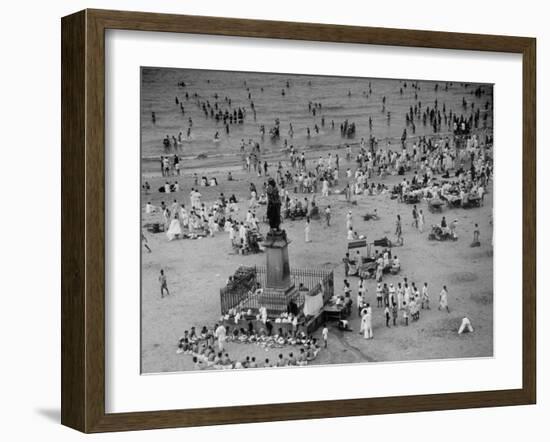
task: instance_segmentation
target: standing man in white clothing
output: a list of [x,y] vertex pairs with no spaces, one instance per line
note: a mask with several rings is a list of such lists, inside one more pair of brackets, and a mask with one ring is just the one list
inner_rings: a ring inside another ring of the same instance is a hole
[[224,344],[226,340],[226,330],[222,323],[215,330],[215,337],[217,338],[218,342],[218,347],[219,351],[223,351],[224,349]]
[[449,314],[450,310],[448,306],[448,294],[446,286],[444,284],[443,288],[440,293],[439,300],[439,305],[438,309],[440,310],[442,309],[446,309]]

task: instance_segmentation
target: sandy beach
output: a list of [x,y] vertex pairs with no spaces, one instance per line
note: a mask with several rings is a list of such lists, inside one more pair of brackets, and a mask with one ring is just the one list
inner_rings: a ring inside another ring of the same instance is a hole
[[[168,240],[165,233],[149,233],[144,224],[164,221],[161,212],[145,214],[146,202],[158,208],[163,201],[168,208],[175,202],[190,209],[190,191],[194,187],[201,191],[201,202],[210,207],[221,195],[237,197],[239,210],[234,219],[243,220],[248,209],[251,182],[261,192],[266,178],[244,168],[245,157],[254,150],[273,177],[280,162],[283,171],[299,172],[289,164],[290,145],[307,159],[309,171],[320,157],[339,156],[339,184],[330,189],[329,196],[314,195],[321,212],[330,204],[333,213],[330,227],[322,219],[311,223],[311,242],[305,243],[305,220],[284,220],[282,226],[289,239],[290,268],[320,268],[334,270],[335,295],[343,294],[344,266],[342,261],[347,251],[346,213],[352,210],[354,230],[369,242],[386,237],[395,242],[395,216],[401,215],[404,244],[391,250],[401,260],[401,273],[384,275],[383,283],[414,282],[418,288],[428,282],[431,310],[421,310],[419,320],[404,324],[400,315],[396,326],[386,327],[383,309],[376,307],[376,281],[367,279],[367,300],[373,307],[373,340],[366,340],[359,334],[360,320],[356,306],[358,277],[349,277],[354,305],[349,321],[352,331],[341,331],[330,322],[328,344],[310,364],[368,363],[436,359],[492,357],[493,349],[492,181],[486,186],[483,206],[469,209],[444,207],[443,213],[432,214],[425,199],[417,204],[426,217],[423,234],[413,227],[412,206],[391,198],[388,191],[373,195],[354,195],[351,202],[336,192],[355,180],[346,178],[346,169],[357,170],[356,156],[374,137],[380,150],[402,154],[401,138],[405,128],[407,153],[412,155],[422,136],[442,145],[453,138],[451,115],[475,119],[475,132],[481,142],[492,136],[492,86],[455,83],[229,72],[143,68],[141,103],[141,184],[149,184],[149,191],[141,190],[141,228],[151,252],[142,247],[141,299],[141,373],[155,373],[194,370],[191,354],[176,354],[178,341],[191,326],[212,328],[221,316],[220,289],[240,266],[265,266],[265,253],[243,255],[233,252],[228,232],[217,232],[212,238]],[[229,342],[226,349],[232,360],[243,360],[246,356],[274,360],[279,353],[299,352],[298,346],[264,350],[260,345]],[[443,215],[450,222],[457,219],[457,241],[432,241],[427,238],[432,224],[440,224]],[[384,184],[389,190],[404,179],[412,180],[414,169],[399,177],[394,171],[383,179],[376,173],[367,183]],[[180,175],[161,176],[161,155],[179,155]],[[447,286],[450,312],[437,310],[439,294],[443,286]],[[164,270],[171,295],[160,298],[159,270]],[[255,210],[263,235],[270,228],[265,222],[266,205]],[[476,332],[457,335],[463,317],[468,317]],[[217,179],[218,186],[197,186],[193,175]],[[177,182],[180,190],[169,194],[158,191],[167,182]],[[481,247],[471,247],[475,223],[479,225]],[[351,136],[344,135],[340,126],[349,122],[358,128]],[[379,220],[363,221],[363,215],[377,209]],[[310,198],[313,194],[295,194],[291,184],[289,197]],[[229,120],[238,110],[243,109],[243,121]],[[281,135],[273,138],[269,132],[274,125],[280,127]],[[351,160],[345,159],[348,144],[353,152]],[[441,181],[441,173],[436,171],[433,178]],[[320,328],[313,335],[320,338]]]
[[[320,207],[330,204],[333,209],[333,219],[329,228],[322,220],[312,222],[312,243],[304,242],[304,221],[284,221],[283,226],[292,242],[289,247],[290,267],[334,267],[336,292],[340,294],[343,288],[344,270],[341,261],[347,249],[345,219],[348,208],[353,211],[354,223],[359,234],[367,235],[367,239],[394,238],[394,221],[396,214],[402,214],[404,245],[392,250],[401,259],[402,269],[399,275],[385,277],[384,282],[397,284],[405,277],[419,285],[428,282],[432,309],[422,311],[420,321],[386,329],[382,308],[374,308],[373,321],[375,339],[366,342],[357,332],[339,332],[336,327],[331,327],[328,351],[322,351],[313,364],[342,363],[365,361],[396,361],[491,356],[493,345],[493,277],[490,215],[492,204],[491,188],[487,191],[484,207],[469,209],[446,209],[443,214],[449,219],[458,219],[458,242],[428,241],[429,226],[440,222],[442,214],[430,214],[425,202],[418,204],[425,214],[426,228],[422,234],[412,227],[411,205],[391,200],[388,194],[354,197],[358,205],[350,205],[342,195],[316,196]],[[193,366],[190,355],[176,355],[177,341],[189,327],[212,326],[220,317],[220,289],[239,266],[265,265],[265,254],[233,255],[227,232],[220,232],[213,238],[168,241],[164,233],[152,234],[145,232],[152,253],[142,252],[142,373],[188,370]],[[234,181],[222,183],[225,195],[236,194],[241,214],[246,214],[248,186],[251,181],[259,187],[264,179],[233,167]],[[279,350],[266,351],[253,345],[230,343],[228,347],[230,354],[237,359],[246,355],[273,358]],[[175,200],[188,206],[189,194],[184,190],[180,193],[165,194],[154,192],[142,196],[142,200],[158,206],[162,199],[168,204]],[[444,283],[449,289],[450,314],[437,310],[438,293]],[[165,269],[171,294],[161,300],[157,278],[160,268]],[[463,316],[469,316],[476,333],[458,336],[457,331]],[[219,195],[221,187],[200,187],[204,202],[213,202]],[[479,224],[481,231],[481,247],[470,248],[475,223]],[[185,190],[193,186],[193,176],[185,172],[182,177],[175,177]],[[379,221],[363,221],[361,215],[377,208],[380,217]],[[376,282],[367,279],[368,299],[374,306]],[[146,177],[154,190],[167,181],[158,175]],[[350,321],[353,329],[359,331],[359,319],[354,309]],[[403,177],[388,177],[381,182],[391,187]],[[356,294],[357,278],[351,276],[352,288]],[[226,168],[215,171],[220,178]],[[257,215],[263,219],[263,207]],[[269,226],[262,224],[264,234]]]

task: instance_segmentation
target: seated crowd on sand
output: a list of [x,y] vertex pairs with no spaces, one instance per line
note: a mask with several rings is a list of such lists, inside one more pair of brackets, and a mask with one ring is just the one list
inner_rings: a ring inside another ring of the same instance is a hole
[[[316,339],[300,331],[286,331],[282,328],[278,329],[277,333],[272,334],[272,323],[268,321],[271,327],[261,327],[258,331],[251,320],[246,328],[237,326],[232,329],[222,323],[216,323],[212,329],[203,326],[199,334],[194,327],[185,331],[183,336],[179,339],[177,353],[192,355],[195,369],[229,369],[304,366],[316,358],[321,349]],[[228,342],[247,344],[254,344],[263,348],[284,348],[290,346],[296,346],[296,350],[290,351],[287,355],[279,354],[276,360],[266,359],[262,361],[256,361],[256,356],[247,356],[241,360],[235,360],[230,357],[226,347]]]
[[[481,205],[492,173],[492,159],[488,149],[492,142],[488,137],[484,143],[480,143],[476,134],[463,138],[459,147],[458,141],[448,137],[442,138],[420,137],[409,150],[402,139],[402,151],[378,148],[378,141],[372,137],[368,145],[362,138],[354,158],[357,166],[354,171],[349,167],[346,172],[347,184],[338,190],[340,161],[339,155],[329,152],[325,157],[321,156],[316,160],[306,158],[303,151],[300,155],[292,145],[289,151],[291,169],[285,170],[280,160],[273,172],[265,161],[262,168],[266,177],[273,174],[280,187],[283,216],[294,218],[298,216],[320,219],[320,211],[315,198],[318,193],[326,197],[331,193],[342,194],[349,200],[355,195],[376,195],[388,192],[388,188],[383,183],[371,181],[375,177],[382,178],[386,175],[403,175],[407,172],[414,172],[411,181],[405,178],[392,189],[392,195],[405,202],[419,202],[423,197],[433,205],[446,203],[453,206],[468,207],[472,205]],[[175,200],[169,208],[163,201],[159,209],[147,203],[145,210],[148,215],[157,211],[161,213],[165,232],[169,240],[185,237],[213,236],[220,231],[228,232],[233,249],[241,253],[249,251],[252,242],[253,251],[259,251],[255,240],[261,240],[260,225],[256,210],[267,203],[266,190],[267,182],[263,183],[262,194],[259,193],[254,183],[249,183],[249,209],[245,219],[237,219],[239,208],[234,194],[228,200],[222,192],[217,200],[208,205],[201,202],[199,186],[218,185],[217,179],[204,176],[200,179],[194,173],[195,184],[190,193],[190,210]],[[168,182],[158,190],[167,193],[178,193],[180,189],[178,182],[172,183]],[[353,158],[354,152],[348,144],[345,157]],[[314,194],[302,199],[295,194]],[[449,169],[454,169],[454,180],[450,179]],[[435,179],[435,173],[443,174],[439,180]],[[469,169],[465,168],[469,159]]]
[[179,203],[176,198],[169,207],[162,200],[159,207],[153,206],[149,201],[145,207],[145,213],[152,216],[160,215],[168,240],[186,237],[194,238],[204,236],[214,236],[217,232],[224,231],[229,233],[232,244],[241,241],[239,247],[245,247],[249,231],[259,232],[259,223],[255,211],[249,210],[242,221],[238,220],[239,211],[238,200],[234,194],[227,198],[221,192],[217,200],[208,205],[201,201],[201,194],[197,189],[192,188],[190,194],[191,208],[187,209],[185,203]]
[[[488,136],[483,143],[479,142],[477,135],[470,135],[459,142],[450,137],[420,137],[413,143],[412,148],[407,148],[403,139],[400,151],[394,150],[389,142],[386,150],[378,146],[379,141],[372,137],[367,144],[362,138],[355,156],[350,144],[346,145],[346,157],[353,159],[356,164],[354,169],[348,167],[345,173],[345,186],[339,190],[340,176],[340,159],[338,154],[333,155],[330,151],[325,157],[321,156],[316,160],[306,158],[303,151],[300,155],[292,145],[289,154],[289,168],[285,168],[280,160],[273,171],[271,172],[281,190],[282,199],[288,209],[289,204],[296,204],[297,199],[289,197],[291,193],[298,194],[305,193],[327,195],[331,193],[345,195],[348,201],[354,195],[374,195],[384,193],[389,190],[383,183],[371,181],[376,178],[382,179],[389,175],[404,175],[408,172],[415,172],[411,180],[404,179],[393,191],[401,201],[408,195],[418,195],[424,198],[438,198],[449,201],[459,198],[465,205],[468,197],[482,198],[489,179],[492,173],[492,159],[489,152],[492,141]],[[270,174],[266,161],[263,168],[266,176]],[[454,180],[450,181],[450,170],[454,170]],[[435,174],[442,174],[440,183],[435,178]],[[464,169],[469,159],[470,169]]]

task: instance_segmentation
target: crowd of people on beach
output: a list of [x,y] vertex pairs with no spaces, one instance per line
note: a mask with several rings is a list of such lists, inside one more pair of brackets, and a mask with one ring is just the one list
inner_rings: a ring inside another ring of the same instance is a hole
[[[383,322],[389,328],[401,325],[408,326],[410,321],[415,322],[420,320],[420,310],[430,310],[430,298],[427,281],[423,284],[422,288],[418,288],[415,282],[409,282],[406,276],[402,282],[398,282],[395,286],[391,283],[377,283],[376,290],[376,308],[381,309]],[[357,284],[357,297],[356,301],[357,315],[360,320],[360,328],[359,333],[366,339],[373,339],[373,300],[369,298],[365,279],[360,277]],[[351,315],[354,307],[351,284],[345,279],[342,293],[334,296],[333,303],[345,306],[347,314]],[[445,284],[439,293],[438,310],[443,310],[450,314],[448,289]],[[351,331],[348,320],[343,320],[344,324],[339,324],[344,330]]]
[[[243,326],[239,316],[235,314],[235,323],[233,328],[229,325],[232,321],[228,318],[223,318],[211,328],[203,326],[199,333],[194,326],[184,332],[177,345],[177,354],[191,355],[195,369],[239,369],[296,366],[304,366],[313,361],[324,348],[328,348],[328,328],[325,323],[321,332],[322,344],[318,339],[299,330],[299,326],[294,326],[289,331],[279,327],[275,333],[273,322],[265,315],[260,318],[260,314],[255,322],[251,317],[242,320],[248,324]],[[376,287],[376,308],[381,310],[382,323],[388,328],[403,326],[409,326],[410,322],[420,321],[421,311],[430,310],[430,298],[427,281],[421,288],[406,278],[396,284],[378,283]],[[360,325],[359,334],[365,339],[374,339],[373,314],[374,302],[369,298],[365,279],[359,278],[357,285],[357,294],[356,307]],[[229,357],[228,343],[243,344],[252,344],[266,351],[273,349],[287,349],[287,354],[279,353],[276,359],[257,360],[256,356],[245,356],[241,359]],[[344,305],[350,316],[354,306],[350,283],[345,279],[342,294],[332,296],[331,302]],[[444,284],[439,294],[438,309],[450,313],[448,288]],[[473,328],[469,319],[465,317],[461,322],[458,333],[473,332]],[[338,324],[338,328],[343,331],[352,331],[348,319],[341,319]]]
[[[184,335],[178,340],[177,354],[191,355],[195,369],[240,369],[297,366],[304,366],[315,359],[321,350],[318,339],[301,331],[286,331],[281,328],[274,334],[272,323],[268,320],[264,323],[265,327],[256,329],[253,322],[249,320],[246,328],[237,326],[232,329],[222,322],[215,324],[211,329],[204,325],[199,333],[195,327],[184,331]],[[264,350],[295,348],[286,354],[279,353],[277,358],[271,359],[256,360],[256,356],[246,356],[241,359],[230,357],[230,353],[227,348],[228,343],[245,344],[252,344]]]
[[[340,159],[338,154],[333,156],[330,151],[326,157],[321,156],[316,160],[307,160],[303,151],[299,156],[293,148],[290,152],[289,168],[285,170],[282,161],[278,162],[275,170],[270,173],[268,163],[264,161],[263,172],[267,178],[273,174],[281,190],[283,216],[302,214],[309,225],[310,219],[319,219],[321,215],[316,200],[316,194],[326,198],[331,194],[343,194],[347,202],[357,195],[376,195],[389,192],[389,188],[380,182],[375,183],[374,178],[381,179],[388,175],[403,175],[403,180],[390,191],[402,202],[419,202],[424,198],[434,206],[439,201],[453,207],[466,207],[473,201],[478,205],[482,204],[492,169],[489,140],[481,144],[475,134],[465,140],[465,149],[458,148],[449,138],[435,142],[424,137],[414,144],[411,151],[404,145],[401,153],[391,150],[375,149],[375,143],[370,143],[370,148],[362,141],[355,155],[356,169],[348,167],[345,173],[344,185],[340,190]],[[184,229],[190,229],[190,233],[203,229],[210,237],[220,230],[229,232],[233,244],[235,230],[242,230],[240,226],[259,231],[259,224],[255,209],[266,204],[266,181],[262,192],[259,196],[255,183],[250,182],[249,210],[245,219],[239,220],[235,217],[238,208],[234,194],[228,201],[221,192],[219,199],[208,206],[200,202],[200,193],[194,187],[191,191],[191,210],[188,214],[184,203],[178,204],[176,200],[169,209],[162,201],[160,209],[167,232],[173,225],[174,231],[169,235],[170,239],[180,236]],[[164,193],[176,193],[180,191],[178,181],[168,182],[158,190]],[[419,229],[423,232],[424,218],[421,208],[417,214],[415,205],[413,212],[414,221]],[[200,186],[218,186],[217,179],[201,177]],[[355,233],[348,224],[346,231],[350,240],[354,238]],[[329,225],[330,208],[323,213]],[[352,158],[352,150],[348,145],[346,156]],[[148,203],[146,213],[150,213],[155,210]],[[239,239],[246,241],[245,232],[240,232]],[[299,194],[311,194],[310,198],[299,198]],[[407,180],[405,173],[413,172],[412,178]],[[200,185],[195,172],[194,185]],[[453,180],[449,174],[450,170],[455,170]],[[163,157],[163,165],[167,163],[167,157]],[[166,167],[164,171],[168,173],[170,169]],[[247,163],[247,171],[251,168]],[[144,185],[149,189],[147,181]],[[228,180],[232,179],[229,172]]]
[[[240,146],[244,170],[262,176],[274,178],[281,189],[282,205],[286,215],[302,214],[309,219],[319,219],[319,211],[314,198],[301,200],[295,195],[305,193],[327,197],[331,194],[343,194],[348,202],[356,195],[376,195],[390,190],[379,181],[390,175],[402,175],[405,179],[393,192],[401,201],[423,198],[432,199],[434,204],[439,200],[449,204],[466,206],[472,200],[482,200],[492,169],[492,159],[489,154],[492,140],[488,135],[482,143],[473,131],[479,128],[481,119],[486,128],[490,102],[475,109],[475,103],[462,98],[462,113],[455,112],[435,99],[432,105],[424,106],[418,98],[420,83],[404,81],[400,87],[400,95],[409,87],[414,91],[414,101],[406,115],[403,134],[399,143],[392,145],[389,139],[383,147],[381,141],[370,135],[368,141],[362,137],[356,149],[349,143],[344,143],[346,160],[355,162],[356,168],[348,167],[343,178],[340,171],[341,161],[339,153],[321,156],[316,160],[306,155],[306,149],[298,149],[284,141],[285,160],[270,164],[262,155],[259,141],[241,139]],[[189,85],[184,82],[185,99],[174,97],[175,105],[185,114],[184,101],[192,100],[207,119],[212,119],[225,125],[244,122],[248,109],[245,105],[234,106],[231,97],[214,94],[211,100],[189,91]],[[162,176],[181,176],[181,160],[177,153],[172,156],[162,155],[160,159]],[[408,137],[406,128],[413,127],[418,120],[433,126],[434,136]],[[314,117],[321,117],[321,126],[325,125],[325,109],[320,102],[310,100],[307,104],[307,112]],[[265,193],[259,196],[256,189],[251,189],[249,206],[253,209],[265,202]],[[183,135],[181,131],[177,137],[166,135],[163,143],[166,148],[175,150]],[[216,217],[211,209],[206,215],[202,213],[198,219],[209,226],[209,235],[214,233],[214,224],[209,218]],[[342,138],[355,129],[355,123],[347,120],[340,124]],[[482,86],[468,92],[469,84],[461,84],[465,92],[479,98],[487,92]],[[160,192],[178,192],[179,184],[168,182],[159,188]],[[242,86],[248,94],[248,106],[256,114],[250,88],[244,80]],[[218,186],[217,178],[202,177],[200,186]],[[368,99],[373,93],[370,81],[367,91],[362,92]],[[291,121],[287,132],[292,139],[295,130]],[[290,93],[291,83],[287,81],[282,95]],[[382,96],[382,110],[386,113],[387,99]],[[276,118],[274,127],[280,132],[280,121]],[[443,87],[446,91],[454,84],[446,82]],[[415,172],[411,180],[405,178],[408,172]],[[446,135],[442,133],[442,123],[448,130]],[[189,117],[189,131],[194,124]],[[335,124],[333,119],[330,125],[333,130]],[[435,83],[435,92],[441,87]],[[184,228],[186,216],[182,213]],[[372,116],[368,125],[372,128]],[[260,131],[263,138],[266,129]],[[451,180],[450,171],[455,171]],[[314,213],[308,213],[311,206]],[[438,180],[436,174],[442,175]]]
[[[398,91],[402,97],[407,88],[414,91],[414,98],[405,115],[405,126],[400,140],[403,144],[407,139],[407,129],[415,136],[417,124],[430,128],[434,135],[447,133],[453,136],[468,135],[474,131],[488,128],[490,109],[489,99],[476,107],[474,99],[467,101],[467,95],[474,96],[479,101],[487,92],[485,87],[479,86],[473,91],[467,83],[459,84],[464,93],[459,111],[449,108],[438,100],[437,93],[440,88],[439,82],[434,84],[435,100],[427,105],[418,98],[421,88],[420,83],[403,81]],[[206,97],[195,92],[190,94],[190,85],[179,86],[185,90],[183,99],[178,94],[174,98],[174,111],[186,115],[185,103],[194,104],[200,115],[215,126],[213,140],[214,144],[220,140],[220,129],[230,137],[230,128],[233,124],[242,125],[246,120],[248,114],[252,114],[256,122],[257,112],[252,90],[244,80],[242,86],[246,99],[235,100],[227,96],[222,97],[216,91]],[[282,124],[279,118],[275,118],[274,125],[266,132],[265,124],[259,124],[260,141],[248,141],[253,147],[246,155],[241,141],[240,151],[250,162],[257,162],[260,152],[260,142],[263,142],[268,131],[271,140],[280,140],[282,131]],[[318,136],[327,123],[326,113],[330,113],[330,108],[326,109],[321,102],[308,100],[307,105],[307,114],[315,120],[312,126],[306,125],[305,130],[307,138],[311,137],[313,131]],[[193,120],[189,116],[187,129],[180,130],[177,134],[168,134],[161,140],[165,153],[181,151],[184,140],[192,141]],[[357,123],[345,119],[339,124],[340,134],[343,139],[355,139]],[[391,121],[391,104],[385,95],[380,98],[381,112],[389,125]],[[288,138],[292,140],[296,131],[295,125],[290,120],[287,132],[288,137],[282,138],[284,151],[290,150]],[[366,100],[372,100],[373,90],[371,81],[367,90],[361,91]],[[285,96],[292,93],[291,83],[288,79],[281,93]],[[440,90],[445,92],[456,85],[451,82],[446,82]],[[368,127],[371,134],[373,129],[373,114],[368,119]],[[151,111],[151,122],[157,124],[157,112]],[[330,130],[334,130],[337,125],[333,118],[330,123]],[[253,92],[263,94],[264,86]],[[306,113],[306,102],[302,107]],[[348,97],[353,95],[350,89]]]
[[[418,100],[418,83],[407,85],[415,90],[415,100],[405,117],[405,127],[400,140],[382,140],[372,136],[353,143],[357,123],[346,120],[339,125],[343,142],[331,151],[312,155],[309,149],[296,147],[284,139],[284,159],[270,160],[260,147],[267,130],[260,125],[260,141],[241,139],[239,150],[242,160],[242,169],[251,178],[242,183],[246,206],[244,210],[234,193],[229,199],[222,193],[213,201],[204,203],[199,188],[219,185],[217,177],[199,179],[195,173],[188,204],[179,196],[179,182],[168,182],[159,188],[159,192],[178,194],[169,207],[163,200],[158,208],[149,202],[145,206],[146,215],[160,215],[168,239],[210,237],[224,231],[228,236],[232,250],[242,254],[261,251],[262,211],[267,204],[267,178],[274,178],[280,189],[282,219],[304,218],[304,241],[312,242],[311,221],[323,219],[330,228],[331,211],[330,197],[340,195],[350,204],[357,198],[384,195],[412,205],[412,225],[422,234],[426,217],[419,205],[426,200],[429,210],[441,203],[458,209],[482,205],[493,173],[492,138],[487,135],[483,138],[481,127],[487,128],[489,103],[477,108],[463,97],[461,114],[454,112],[436,100],[426,107]],[[317,357],[322,347],[315,337],[296,331],[289,333],[280,328],[276,334],[267,328],[229,326],[221,320],[211,328],[204,326],[199,334],[193,326],[179,339],[177,353],[191,355],[196,369],[232,369],[307,365]],[[396,284],[383,281],[384,274],[398,275],[402,263],[389,247],[374,255],[373,277],[376,281],[376,303],[386,327],[406,326],[420,320],[422,310],[431,310],[427,281],[420,287],[406,278]],[[373,301],[367,296],[366,277],[359,272],[360,255],[352,259],[348,253],[344,261],[345,280],[342,293],[330,301],[353,312],[353,297],[348,277],[358,275],[356,306],[361,335],[366,339],[373,339]],[[233,107],[231,98],[215,96],[214,101],[186,92],[185,101],[193,100],[206,118],[222,124],[227,135],[232,124],[242,124],[251,113],[256,121],[256,110],[250,93],[248,106]],[[177,153],[184,138],[182,130],[177,136],[167,136],[162,140],[166,153],[160,159],[162,177],[182,176],[182,161]],[[256,345],[267,349],[295,346],[297,350],[260,361],[253,356],[232,360],[226,347],[229,342]],[[312,129],[317,133],[326,124],[323,104],[309,101],[308,113],[321,119],[320,127],[316,122]],[[353,214],[350,209],[346,217],[345,231],[348,242],[366,238],[354,228]],[[456,219],[448,222],[443,215],[438,227],[456,240]],[[444,284],[439,294],[438,309],[450,313],[447,288]],[[395,244],[403,245],[401,214],[397,214],[395,224]],[[433,135],[415,136],[417,123],[432,127]],[[269,131],[269,137],[281,137],[282,125],[278,119]],[[403,177],[391,190],[383,181],[390,176]],[[384,96],[381,109],[390,123],[391,115]],[[464,318],[460,330],[474,331],[468,318]],[[263,188],[252,181],[252,176],[265,177]],[[290,121],[287,133],[291,140],[296,129]],[[476,223],[473,244],[479,244],[479,229]],[[185,115],[184,102],[177,97],[175,103]],[[192,118],[188,119],[187,139],[191,138]],[[342,330],[350,329],[348,319],[339,324]],[[379,219],[376,210],[363,220]],[[323,342],[327,345],[328,328],[322,330]],[[478,98],[486,92],[479,87],[474,94]],[[332,120],[329,128],[335,129],[336,123]],[[216,130],[214,142],[221,136]],[[288,93],[289,83],[281,92]],[[227,181],[234,180],[229,171]],[[372,117],[367,122],[372,129]],[[308,138],[312,132],[306,127]]]

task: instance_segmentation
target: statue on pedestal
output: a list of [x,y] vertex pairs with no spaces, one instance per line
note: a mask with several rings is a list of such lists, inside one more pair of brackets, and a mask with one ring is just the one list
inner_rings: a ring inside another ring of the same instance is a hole
[[271,231],[280,232],[281,214],[281,202],[278,190],[274,179],[270,178],[268,181],[267,192],[267,197],[268,201],[267,208],[267,216],[269,223]]
[[266,191],[268,200],[267,211],[267,216],[270,228],[263,243],[266,251],[266,267],[267,273],[264,291],[265,299],[276,299],[280,300],[282,305],[287,305],[290,300],[293,300],[297,292],[291,277],[288,250],[289,241],[284,230],[280,229],[281,219],[281,201],[278,189],[274,179],[270,177]]

